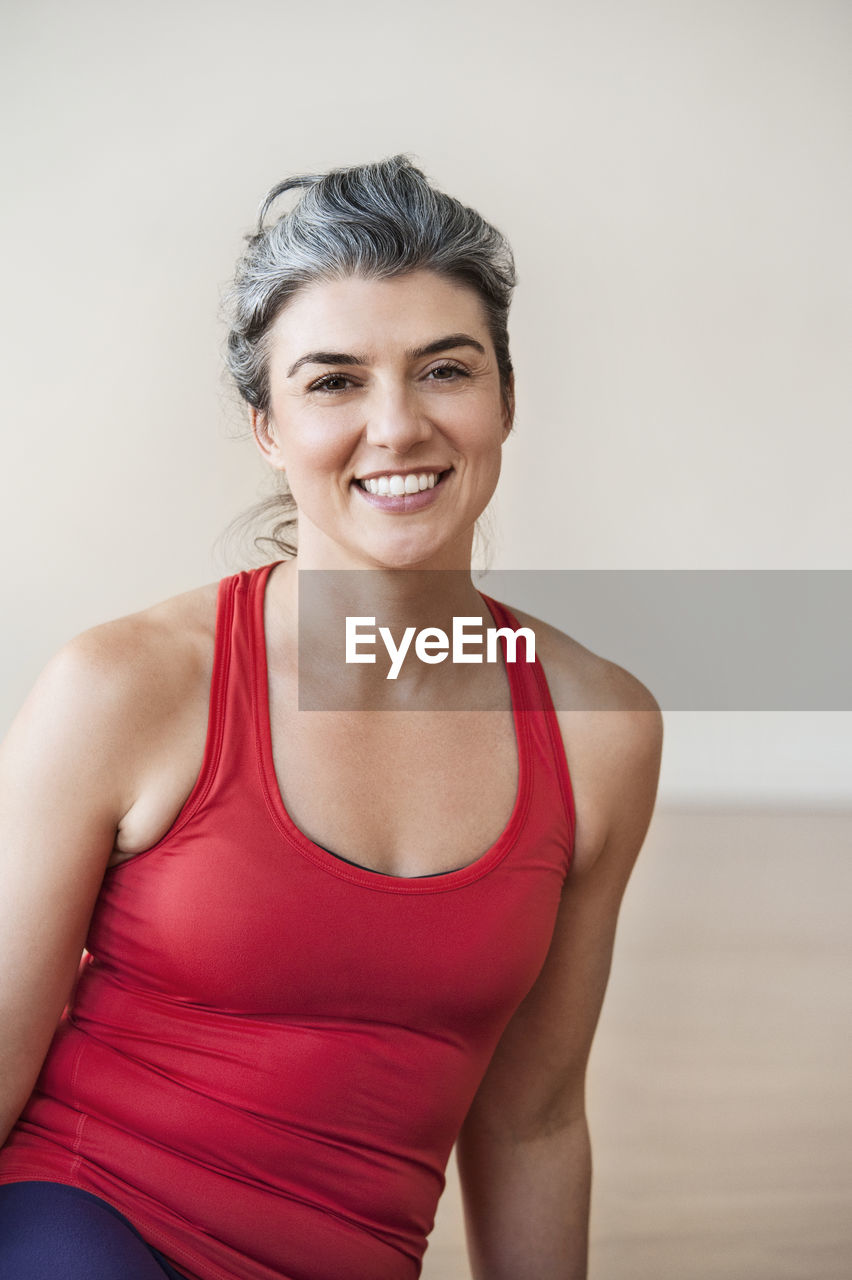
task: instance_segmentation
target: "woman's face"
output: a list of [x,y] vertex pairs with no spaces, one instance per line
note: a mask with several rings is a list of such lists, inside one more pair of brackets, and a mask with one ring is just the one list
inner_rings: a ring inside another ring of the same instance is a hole
[[502,445],[511,428],[511,413],[503,401],[496,357],[480,299],[473,290],[423,270],[385,281],[353,276],[306,286],[286,306],[272,325],[269,362],[270,408],[268,415],[250,413],[259,445],[273,467],[284,470],[299,511],[299,560],[303,567],[374,567],[469,568],[475,522],[492,496],[499,477]]

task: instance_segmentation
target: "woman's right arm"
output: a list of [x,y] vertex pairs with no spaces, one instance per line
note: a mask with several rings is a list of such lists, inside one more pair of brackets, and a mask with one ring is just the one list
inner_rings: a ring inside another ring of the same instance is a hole
[[122,816],[132,804],[132,727],[138,692],[134,692],[133,662],[117,660],[128,623],[124,620],[88,630],[67,644],[47,664],[0,746],[0,1092],[0,1145],[5,1141],[31,1093],[74,982],[93,910]]

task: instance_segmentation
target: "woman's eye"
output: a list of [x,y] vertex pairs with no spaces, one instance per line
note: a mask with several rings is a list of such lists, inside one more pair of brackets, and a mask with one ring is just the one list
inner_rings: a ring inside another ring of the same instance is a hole
[[435,375],[434,380],[439,381],[451,381],[457,376],[468,376],[466,371],[463,367],[452,364],[445,364],[436,367],[429,371],[429,376]]
[[309,387],[309,391],[318,391],[337,392],[345,390],[351,385],[351,381],[346,375],[338,374],[329,374],[320,379]]

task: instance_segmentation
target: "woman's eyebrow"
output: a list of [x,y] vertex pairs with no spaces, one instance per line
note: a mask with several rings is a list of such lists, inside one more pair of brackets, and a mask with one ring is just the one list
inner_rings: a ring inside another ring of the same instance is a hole
[[[410,349],[405,352],[406,359],[411,360],[464,346],[472,347],[482,355],[487,354],[484,346],[469,334],[457,333],[436,340],[418,348]],[[346,353],[323,351],[313,351],[301,356],[289,369],[286,376],[290,379],[304,364],[345,365],[366,365],[370,363],[370,358]]]

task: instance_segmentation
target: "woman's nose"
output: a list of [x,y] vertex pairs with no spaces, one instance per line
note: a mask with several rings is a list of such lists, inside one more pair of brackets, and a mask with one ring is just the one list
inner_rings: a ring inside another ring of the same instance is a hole
[[367,407],[366,436],[369,443],[389,448],[402,454],[416,444],[428,439],[433,429],[413,388],[397,385],[376,390],[370,398]]

